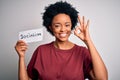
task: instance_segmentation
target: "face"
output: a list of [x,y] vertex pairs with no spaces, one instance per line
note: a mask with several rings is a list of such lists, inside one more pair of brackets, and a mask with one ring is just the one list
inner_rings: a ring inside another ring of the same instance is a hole
[[52,24],[52,26],[50,27],[53,33],[56,38],[56,40],[64,42],[62,41],[68,41],[68,39],[71,33],[71,29],[72,25],[71,20],[69,16],[65,14],[60,14],[56,15],[53,19]]

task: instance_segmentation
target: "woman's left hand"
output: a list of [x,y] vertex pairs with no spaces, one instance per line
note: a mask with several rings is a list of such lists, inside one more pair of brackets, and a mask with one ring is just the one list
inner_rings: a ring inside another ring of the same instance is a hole
[[74,34],[78,37],[83,41],[86,43],[89,39],[90,41],[89,28],[89,21],[88,19],[86,23],[85,20],[84,15],[81,20],[80,16],[78,16],[78,20],[80,24],[80,26],[77,26],[74,31]]

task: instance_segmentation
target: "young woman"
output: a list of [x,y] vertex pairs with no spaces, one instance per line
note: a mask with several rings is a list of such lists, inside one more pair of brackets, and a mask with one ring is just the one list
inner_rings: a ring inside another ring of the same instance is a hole
[[[50,5],[44,10],[46,10],[43,15],[43,24],[52,35],[55,36],[55,41],[52,42],[47,44],[41,45],[36,49],[28,66],[26,71],[25,58],[25,53],[27,49],[27,44],[23,41],[19,40],[16,44],[15,48],[19,56],[19,79],[22,80],[47,80],[83,80],[87,78],[91,80],[107,80],[108,78],[107,70],[104,63],[94,45],[90,37],[89,32],[89,20],[85,21],[84,16],[82,17],[78,16],[78,11],[75,10],[69,3],[60,1]],[[68,39],[73,29],[74,29],[74,34],[81,40],[86,44],[87,48],[80,46],[69,41]],[[75,27],[77,23],[78,21],[80,25],[75,28]]]

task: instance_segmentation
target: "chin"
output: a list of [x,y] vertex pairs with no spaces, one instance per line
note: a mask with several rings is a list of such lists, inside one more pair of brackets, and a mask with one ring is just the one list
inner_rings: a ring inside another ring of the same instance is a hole
[[60,42],[64,42],[68,41],[68,38],[60,38],[56,40]]

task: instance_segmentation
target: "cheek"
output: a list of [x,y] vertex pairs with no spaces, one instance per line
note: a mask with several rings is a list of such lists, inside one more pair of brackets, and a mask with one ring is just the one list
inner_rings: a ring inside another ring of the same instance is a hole
[[55,29],[52,29],[52,31],[55,37],[59,32],[59,30]]
[[67,30],[71,31],[73,29],[70,28]]
[[73,30],[70,28],[68,28],[67,31],[70,32]]
[[53,33],[58,33],[60,31],[57,29],[53,29],[53,31],[52,29]]

